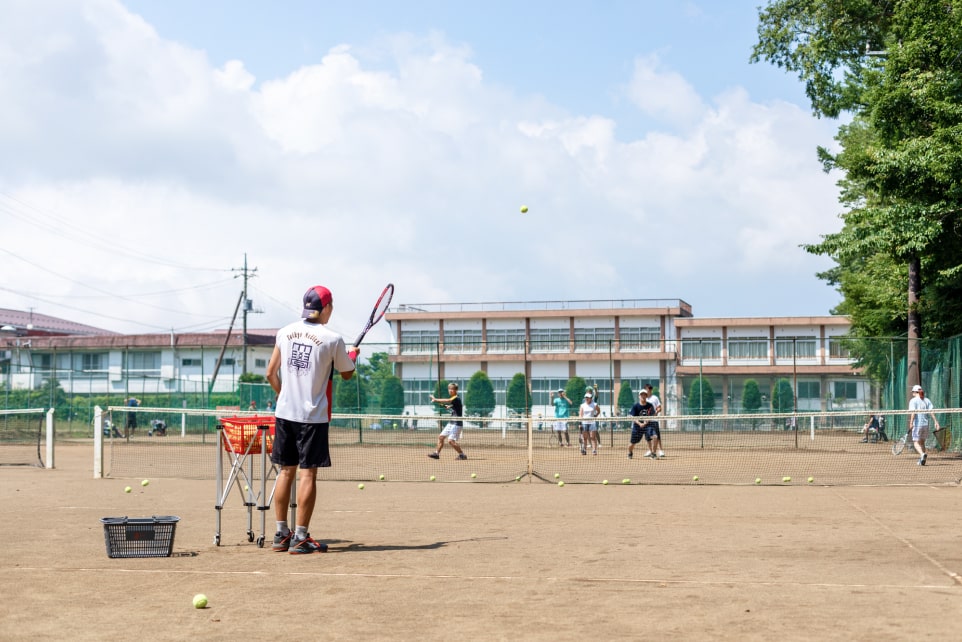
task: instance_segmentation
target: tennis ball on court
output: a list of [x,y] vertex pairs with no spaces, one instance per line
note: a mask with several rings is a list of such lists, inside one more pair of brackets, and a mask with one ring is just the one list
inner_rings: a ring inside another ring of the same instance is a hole
[[761,484],[762,481],[761,478],[756,478],[755,480],[755,484]]
[[622,483],[626,485],[631,483],[629,478],[626,478],[622,480]]
[[602,484],[604,485],[608,485],[608,483],[609,483],[607,479],[603,480]]
[[526,213],[528,212],[528,208],[526,205],[522,205],[520,208],[520,212],[522,213]]
[[434,480],[435,482],[436,478],[433,474],[432,476],[430,476],[429,480],[433,482]]
[[809,482],[807,483],[813,483],[814,481],[814,477],[810,476],[807,481]]
[[784,476],[782,479],[782,481],[786,483],[791,482],[791,477],[789,476]]
[[520,482],[521,481],[521,477],[520,476],[516,476],[515,480],[516,482]]
[[124,490],[125,493],[130,493],[132,492],[132,488],[130,486],[126,486]]
[[148,486],[150,482],[149,481],[148,479],[144,479],[141,483],[142,486],[144,487]]
[[358,489],[363,490],[365,487],[366,486],[362,483],[359,483],[358,485]]
[[382,473],[380,476],[379,474],[379,480],[382,481],[386,478],[385,477]]
[[565,484],[565,482],[563,481],[559,481],[558,484],[559,487],[563,487]]
[[249,491],[250,489],[248,485],[245,485],[244,488],[245,491]]
[[471,478],[473,479],[477,478],[477,474],[475,473],[471,473]]
[[199,609],[207,608],[208,600],[205,594],[198,594],[193,597],[193,604],[194,608]]
[[555,479],[559,479],[561,477],[560,473],[555,473],[554,476]]
[[700,478],[696,475],[692,477],[693,481],[698,481],[699,479]]

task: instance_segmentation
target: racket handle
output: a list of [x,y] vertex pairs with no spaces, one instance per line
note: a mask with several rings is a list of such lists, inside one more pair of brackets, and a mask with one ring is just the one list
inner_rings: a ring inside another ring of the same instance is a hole
[[360,351],[358,347],[354,346],[355,347],[350,348],[348,352],[349,357],[352,361],[352,362],[356,363],[358,356]]

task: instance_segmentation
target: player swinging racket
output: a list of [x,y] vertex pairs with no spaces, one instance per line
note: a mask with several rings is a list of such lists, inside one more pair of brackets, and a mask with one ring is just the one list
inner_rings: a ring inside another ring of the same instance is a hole
[[458,454],[456,459],[466,461],[467,457],[460,447],[459,442],[463,426],[461,417],[463,416],[463,405],[461,400],[458,396],[458,385],[454,383],[448,383],[448,398],[439,399],[431,395],[430,400],[434,403],[440,403],[450,410],[453,419],[445,427],[439,435],[436,450],[427,456],[433,459],[438,459],[446,441]]

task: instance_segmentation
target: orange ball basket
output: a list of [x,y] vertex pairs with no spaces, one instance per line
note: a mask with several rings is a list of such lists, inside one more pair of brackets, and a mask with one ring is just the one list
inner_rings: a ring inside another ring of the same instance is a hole
[[270,454],[272,450],[273,437],[275,432],[275,419],[273,415],[265,416],[224,417],[219,420],[223,429],[224,448],[239,455],[246,454],[259,454],[263,451],[260,438],[261,427],[267,426],[266,440],[266,453]]

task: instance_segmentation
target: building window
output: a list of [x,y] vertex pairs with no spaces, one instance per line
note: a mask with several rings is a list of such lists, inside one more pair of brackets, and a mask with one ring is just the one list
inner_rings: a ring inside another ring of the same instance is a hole
[[450,330],[446,329],[444,333],[444,351],[447,353],[481,353],[481,348],[482,338],[480,330],[462,329],[456,329]]
[[850,359],[850,352],[846,340],[843,338],[828,338],[829,358],[834,359]]
[[622,327],[620,330],[620,349],[623,351],[658,351],[660,342],[660,328],[656,327]]
[[488,352],[508,353],[520,353],[524,351],[525,333],[524,329],[487,329],[487,348]]
[[95,378],[107,378],[108,373],[107,369],[108,357],[108,353],[81,353],[73,355],[71,367],[76,372],[81,372],[89,375]]
[[819,399],[821,395],[820,390],[820,382],[816,381],[807,382],[803,381],[798,382],[798,399]]
[[769,342],[767,338],[761,337],[740,337],[736,338],[730,338],[728,342],[728,358],[736,360],[752,360],[767,359]]
[[703,339],[684,339],[682,342],[682,359],[721,359],[721,339],[717,338],[705,338]]
[[570,334],[568,329],[562,328],[540,328],[538,329],[531,329],[531,352],[570,352],[569,344]]
[[148,377],[153,376],[160,376],[161,372],[161,351],[137,351],[124,353],[124,369],[128,375]]
[[257,368],[261,369],[266,368],[267,364],[267,360],[262,358],[256,358],[255,361],[255,368]]
[[606,352],[610,350],[613,344],[614,338],[614,328],[575,328],[575,350],[582,352],[596,352],[601,351]]
[[817,351],[817,341],[815,337],[797,337],[795,338],[779,338],[775,340],[776,359],[815,359]]
[[182,358],[181,363],[182,367],[200,367],[202,364],[201,359],[197,358]]
[[437,351],[439,340],[439,330],[402,330],[400,350],[401,354],[429,354]]
[[835,400],[839,401],[848,400],[853,400],[857,399],[857,382],[853,381],[837,381],[833,383]]

